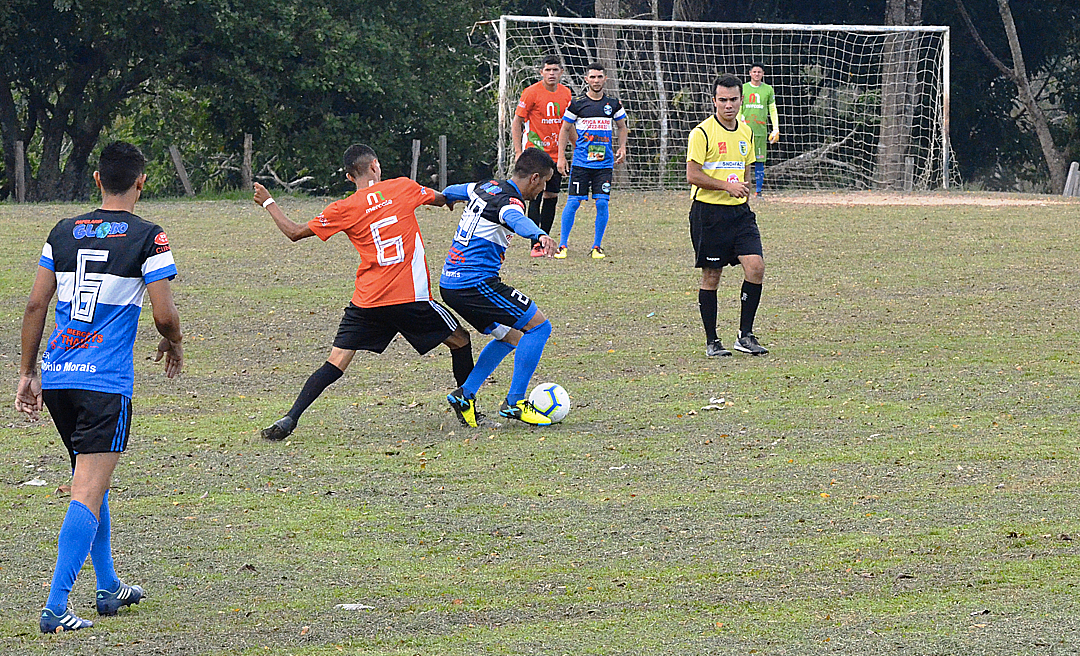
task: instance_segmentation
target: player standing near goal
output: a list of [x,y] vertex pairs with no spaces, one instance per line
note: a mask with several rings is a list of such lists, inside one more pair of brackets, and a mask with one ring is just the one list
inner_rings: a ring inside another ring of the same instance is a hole
[[706,336],[708,356],[730,356],[731,352],[724,348],[716,333],[717,307],[717,291],[723,266],[741,264],[745,275],[742,287],[740,327],[733,348],[756,356],[768,353],[753,334],[753,326],[761,295],[764,271],[763,252],[755,215],[747,203],[750,192],[746,180],[755,160],[753,135],[748,125],[738,119],[743,87],[739,79],[732,75],[721,75],[713,84],[715,113],[695,127],[689,135],[686,171],[686,177],[691,186],[690,234],[695,252],[695,266],[703,270],[699,293],[699,308]]
[[[625,161],[628,135],[627,116],[619,101],[606,95],[604,89],[606,78],[604,66],[599,63],[590,63],[585,78],[587,88],[586,93],[573,100],[564,115],[558,143],[557,172],[570,175],[568,198],[561,217],[560,243],[556,258],[565,259],[568,254],[568,241],[579,206],[591,193],[596,205],[596,217],[591,257],[595,259],[605,258],[601,243],[609,220],[609,203],[614,166]],[[566,147],[572,138],[575,142],[572,163],[568,165],[565,155]],[[613,149],[613,139],[616,128],[618,132],[618,149]]]
[[450,348],[454,377],[460,386],[474,367],[469,333],[461,327],[451,313],[430,297],[430,279],[423,242],[414,211],[421,205],[445,206],[444,196],[405,177],[381,181],[381,167],[373,149],[364,145],[351,145],[344,154],[346,177],[356,185],[355,193],[326,207],[318,216],[303,225],[289,220],[263,185],[255,183],[254,202],[266,208],[280,231],[293,242],[315,235],[325,241],[338,232],[345,232],[360,256],[353,297],[345,309],[327,361],[309,377],[288,413],[261,432],[264,439],[283,440],[294,431],[300,417],[328,386],[339,380],[359,349],[381,354],[399,332],[419,354],[425,354],[442,342]]
[[468,379],[446,398],[464,422],[474,425],[476,394],[482,384],[510,352],[516,350],[513,372],[509,390],[498,415],[534,425],[548,425],[552,420],[536,410],[526,398],[530,382],[552,330],[551,324],[531,299],[500,280],[499,274],[511,233],[541,242],[548,256],[554,253],[555,242],[524,215],[524,201],[537,197],[545,188],[555,169],[555,164],[547,153],[537,148],[527,148],[517,160],[510,179],[449,186],[442,191],[448,203],[467,201],[439,280],[442,299],[479,331],[494,337],[482,350]]
[[[40,631],[48,634],[94,626],[68,609],[68,598],[76,577],[89,554],[97,580],[96,607],[99,615],[115,615],[121,607],[141,602],[144,589],[122,583],[115,572],[111,550],[111,519],[108,500],[111,477],[129,438],[134,372],[133,351],[144,292],[149,292],[156,329],[163,337],[157,348],[156,362],[164,356],[166,377],[173,378],[182,371],[182,332],[169,281],[178,274],[166,235],[159,226],[132,214],[146,180],[144,155],[132,144],[117,141],[103,148],[94,178],[103,195],[100,210],[60,221],[51,231],[43,249],[22,325],[20,374],[15,407],[34,419],[45,404],[68,452],[73,470],[70,501],[58,537],[58,556],[46,605],[40,614]],[[37,359],[49,305],[56,292],[55,329],[48,340],[39,372]]]
[[[754,63],[749,70],[750,81],[742,84],[743,102],[740,120],[744,120],[750,127],[754,136],[756,162],[754,168],[754,175],[757,198],[762,195],[765,162],[767,153],[767,143],[777,143],[780,135],[777,109],[774,91],[770,85],[763,82],[764,68],[762,64]],[[771,133],[767,132],[767,118],[771,118],[773,129]]]
[[[558,157],[558,142],[564,114],[571,101],[571,91],[560,83],[563,70],[559,57],[551,55],[543,58],[540,68],[540,80],[523,91],[511,124],[511,132],[514,146],[515,162],[525,148],[533,147],[542,149],[554,159]],[[557,170],[548,182],[543,194],[528,203],[528,216],[546,233],[550,233],[554,220],[557,201],[563,178]],[[544,257],[544,250],[540,242],[533,240],[531,257]],[[524,124],[528,122],[527,141],[523,147]]]

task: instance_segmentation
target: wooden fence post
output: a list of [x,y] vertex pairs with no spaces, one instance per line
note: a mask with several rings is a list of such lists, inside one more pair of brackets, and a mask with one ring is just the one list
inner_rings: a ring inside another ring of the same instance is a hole
[[25,173],[26,169],[25,162],[25,153],[24,142],[20,140],[15,142],[15,169],[14,173],[15,193],[15,200],[19,203],[24,203],[26,199],[26,186]]
[[447,139],[446,135],[439,135],[439,160],[438,189],[439,190],[445,189],[447,185]]
[[251,192],[253,188],[252,157],[253,145],[253,138],[251,134],[245,133],[243,143],[243,151],[241,167],[240,171],[242,180],[241,179],[242,190],[246,192]]
[[1070,166],[1066,183],[1062,196],[1080,196],[1080,163],[1076,162],[1072,162]]
[[170,155],[187,196],[191,197],[195,195],[186,171],[184,167],[179,149],[174,145],[169,147]]
[[415,182],[417,178],[418,168],[418,164],[420,153],[420,147],[421,143],[419,139],[414,139],[412,142],[412,151],[411,174],[411,179]]

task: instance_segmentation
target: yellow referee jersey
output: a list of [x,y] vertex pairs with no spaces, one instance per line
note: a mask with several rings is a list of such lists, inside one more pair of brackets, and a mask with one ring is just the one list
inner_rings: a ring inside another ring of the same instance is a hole
[[[745,168],[756,161],[753,146],[753,136],[750,126],[739,120],[734,130],[729,130],[722,125],[715,115],[711,115],[692,130],[689,136],[688,143],[687,161],[693,161],[702,165],[703,172],[709,177],[720,180],[745,182]],[[746,203],[748,198],[736,198],[723,191],[703,189],[691,184],[691,198],[705,203],[725,205],[736,205]]]

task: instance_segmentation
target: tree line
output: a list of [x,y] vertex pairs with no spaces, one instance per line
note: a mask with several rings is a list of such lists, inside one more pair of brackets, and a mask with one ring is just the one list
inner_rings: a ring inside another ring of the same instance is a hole
[[951,139],[964,181],[989,189],[1050,191],[1059,184],[1060,164],[1080,156],[1080,26],[1080,6],[1073,0],[1009,4],[1008,0],[806,0],[797,4],[770,0],[513,0],[325,0],[318,3],[284,0],[241,3],[230,0],[51,0],[8,0],[0,10],[0,198],[10,197],[14,190],[17,142],[24,144],[27,200],[76,200],[90,195],[92,156],[105,142],[120,138],[137,142],[150,157],[148,193],[172,196],[180,192],[168,151],[174,145],[182,154],[196,189],[211,191],[238,189],[244,134],[253,135],[256,178],[287,183],[307,178],[309,190],[335,194],[345,189],[338,159],[346,144],[361,140],[375,148],[388,175],[407,174],[412,140],[420,139],[431,153],[439,135],[446,135],[453,182],[491,173],[495,142],[493,57],[471,35],[476,23],[505,13],[750,22],[933,24],[953,26]]

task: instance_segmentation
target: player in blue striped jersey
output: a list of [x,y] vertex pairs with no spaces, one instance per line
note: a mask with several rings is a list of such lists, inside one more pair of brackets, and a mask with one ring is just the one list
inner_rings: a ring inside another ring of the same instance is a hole
[[[118,141],[104,148],[94,178],[103,195],[100,209],[56,224],[45,243],[23,321],[20,378],[14,405],[32,418],[46,405],[69,454],[73,470],[71,500],[58,538],[58,556],[47,603],[40,616],[40,631],[49,633],[86,628],[93,625],[68,609],[68,597],[76,577],[89,554],[97,580],[97,610],[100,615],[115,615],[119,608],[141,601],[143,589],[122,583],[114,570],[111,549],[111,523],[108,500],[111,476],[129,436],[134,373],[133,348],[145,291],[150,296],[155,324],[161,336],[156,361],[165,358],[165,374],[172,379],[182,368],[182,332],[169,281],[178,274],[166,234],[160,227],[132,214],[145,182],[145,158],[135,146]],[[54,328],[38,366],[38,355],[49,305],[55,293],[57,297]]]
[[[559,137],[557,171],[569,177],[568,198],[561,217],[559,249],[554,258],[565,259],[568,254],[569,237],[579,207],[591,193],[596,205],[596,217],[591,257],[595,260],[605,258],[602,242],[609,218],[609,203],[615,165],[625,161],[628,135],[627,116],[619,101],[603,92],[606,81],[604,66],[598,62],[588,65],[586,77],[587,92],[572,101],[563,117],[563,125]],[[569,166],[565,157],[565,150],[570,141],[574,141],[573,157]],[[617,150],[614,144],[616,137],[618,142]]]
[[466,382],[446,398],[463,421],[475,427],[476,394],[480,386],[511,351],[517,349],[510,389],[499,411],[500,416],[535,425],[550,425],[550,419],[535,410],[525,396],[551,330],[551,324],[528,297],[500,280],[499,274],[511,233],[540,242],[549,258],[554,252],[556,243],[525,215],[525,201],[533,199],[543,191],[555,168],[554,160],[542,149],[528,148],[518,157],[511,179],[452,185],[442,192],[450,206],[459,201],[467,202],[442,270],[440,289],[443,301],[482,333],[495,336],[481,352]]

